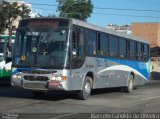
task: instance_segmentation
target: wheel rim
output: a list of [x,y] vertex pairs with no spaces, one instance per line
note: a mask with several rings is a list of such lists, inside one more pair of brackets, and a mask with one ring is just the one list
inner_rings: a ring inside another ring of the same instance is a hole
[[128,86],[131,91],[133,88],[133,83],[131,78],[129,81],[129,82]]
[[91,87],[89,82],[87,82],[85,86],[85,92],[88,96],[89,95],[91,91]]

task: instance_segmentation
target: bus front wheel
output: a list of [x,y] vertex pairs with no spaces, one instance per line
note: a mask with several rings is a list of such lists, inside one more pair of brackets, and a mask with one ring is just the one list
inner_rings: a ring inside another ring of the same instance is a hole
[[91,93],[92,85],[92,81],[91,77],[89,77],[87,76],[84,81],[83,85],[82,90],[78,92],[78,97],[83,100],[86,100],[90,97]]
[[130,75],[128,80],[127,85],[125,89],[127,93],[132,93],[134,85],[134,80],[132,75]]

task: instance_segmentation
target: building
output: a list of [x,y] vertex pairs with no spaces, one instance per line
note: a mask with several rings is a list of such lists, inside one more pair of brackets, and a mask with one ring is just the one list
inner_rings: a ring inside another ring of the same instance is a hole
[[131,27],[132,33],[132,34],[136,36],[141,37],[149,41],[150,41],[151,45],[151,48],[160,47],[160,23],[133,23]]
[[120,32],[124,33],[131,34],[131,26],[129,25],[125,25],[121,26],[113,24],[109,24],[106,28]]
[[151,52],[151,56],[153,57],[160,56],[160,22],[147,22],[149,23],[145,22],[147,23],[132,23],[131,28],[132,34],[138,37],[140,37],[145,39],[149,41],[151,45],[150,44]]

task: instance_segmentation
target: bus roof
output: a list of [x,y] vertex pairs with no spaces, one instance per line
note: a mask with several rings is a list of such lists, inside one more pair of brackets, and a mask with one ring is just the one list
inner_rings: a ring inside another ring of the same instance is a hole
[[109,29],[105,28],[92,24],[88,23],[84,21],[79,20],[70,18],[60,18],[62,17],[58,18],[49,18],[45,17],[47,18],[31,18],[23,19],[19,22],[21,23],[21,21],[25,20],[29,20],[34,19],[32,20],[37,19],[37,20],[40,19],[45,19],[43,20],[47,19],[45,20],[52,19],[63,19],[67,20],[67,19],[71,21],[73,24],[84,27],[85,28],[91,29],[102,32],[114,35],[128,39],[130,39],[141,42],[148,44],[150,44],[150,42],[145,39],[141,38],[131,35],[125,33],[119,32]]
[[73,24],[77,25],[90,29],[92,29],[102,32],[114,35],[128,39],[130,39],[141,42],[149,44],[151,43],[145,39],[141,38],[135,36],[120,32],[105,28],[97,26],[98,25],[91,24],[84,21],[79,20],[75,19],[71,19]]

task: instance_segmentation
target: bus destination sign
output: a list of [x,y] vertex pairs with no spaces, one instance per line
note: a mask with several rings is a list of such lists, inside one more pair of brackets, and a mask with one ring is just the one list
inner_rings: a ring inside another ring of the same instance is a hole
[[57,28],[59,24],[59,21],[57,20],[31,20],[33,21],[29,21],[28,24],[29,27],[52,27]]

